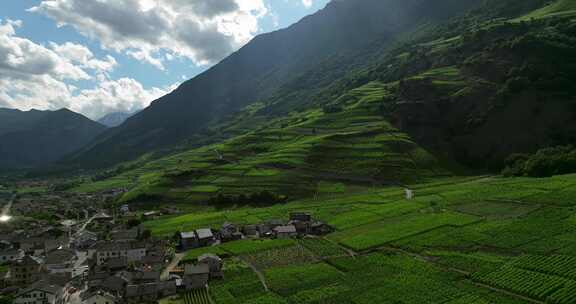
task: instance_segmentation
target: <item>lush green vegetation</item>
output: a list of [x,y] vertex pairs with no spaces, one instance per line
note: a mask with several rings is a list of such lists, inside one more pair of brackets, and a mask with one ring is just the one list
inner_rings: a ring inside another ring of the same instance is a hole
[[576,173],[576,148],[569,146],[560,146],[562,147],[557,147],[542,149],[531,155],[521,154],[512,155],[507,161],[507,165],[503,172],[504,175],[509,176],[520,176],[541,177],[545,177],[562,174],[572,173]]
[[[203,211],[177,217],[169,217],[143,223],[156,234],[170,236],[181,225],[199,226],[200,222],[217,227],[224,222],[257,223],[275,218],[287,219],[289,212],[306,210],[331,224],[333,218],[338,231],[323,238],[307,238],[300,240],[244,240],[188,251],[187,259],[192,260],[202,253],[212,252],[225,258],[225,280],[210,283],[210,293],[216,303],[375,303],[401,302],[408,303],[526,303],[521,299],[476,285],[463,279],[470,277],[473,281],[529,298],[558,303],[572,303],[574,295],[571,288],[576,276],[573,270],[576,265],[576,201],[570,191],[576,187],[576,174],[535,179],[524,177],[509,178],[489,177],[437,179],[431,182],[413,185],[415,200],[404,200],[403,188],[390,186],[343,194],[322,199],[304,199],[270,207],[230,209],[226,211]],[[261,271],[269,290],[265,290],[257,275],[244,262],[249,263]],[[342,219],[348,217],[355,225],[345,225]]]

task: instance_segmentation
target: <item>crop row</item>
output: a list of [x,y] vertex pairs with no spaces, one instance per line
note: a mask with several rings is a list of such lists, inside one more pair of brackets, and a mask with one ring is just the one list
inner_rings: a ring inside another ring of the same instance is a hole
[[524,295],[533,298],[547,301],[552,303],[565,304],[575,303],[567,300],[576,298],[576,288],[570,288],[576,285],[574,281],[560,277],[522,269],[514,267],[510,266],[503,267],[496,271],[488,273],[479,273],[472,276],[476,281]]
[[520,258],[514,262],[514,266],[520,268],[543,273],[550,274],[572,279],[576,279],[576,257],[559,255],[551,256],[545,256],[527,255]]
[[185,294],[184,299],[185,304],[211,304],[210,297],[206,288],[201,288],[203,289],[199,289],[193,290]]

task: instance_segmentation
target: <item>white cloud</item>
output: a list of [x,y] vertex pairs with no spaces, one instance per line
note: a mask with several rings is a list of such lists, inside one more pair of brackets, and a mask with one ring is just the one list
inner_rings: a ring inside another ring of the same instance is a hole
[[302,0],[302,4],[306,7],[308,8],[312,6],[313,4],[313,0]]
[[[8,21],[4,22],[0,21],[0,105],[4,107],[16,108],[24,110],[35,109],[53,109],[67,108],[84,114],[92,118],[97,118],[107,113],[117,111],[135,111],[148,106],[150,102],[170,92],[176,85],[164,88],[154,88],[146,89],[136,80],[129,78],[123,78],[116,80],[111,80],[108,74],[116,67],[117,63],[113,57],[109,56],[99,60],[87,47],[73,43],[56,44],[52,42],[44,46],[16,35],[16,28],[23,24],[19,21]],[[79,89],[72,84],[78,80],[87,80],[94,83],[94,87],[87,89]],[[96,74],[95,78],[89,74]]]
[[5,22],[0,21],[0,78],[23,79],[28,79],[36,76],[47,75],[60,80],[67,79],[78,80],[91,78],[83,69],[73,64],[66,58],[61,56],[56,52],[41,45],[35,43],[27,39],[21,38],[15,35],[16,29],[22,25],[22,21],[13,21],[9,20]]
[[98,40],[104,48],[124,53],[162,69],[164,56],[158,53],[167,52],[174,56],[187,57],[199,65],[210,64],[222,59],[249,41],[258,31],[258,19],[266,15],[268,11],[263,0],[101,0],[97,1],[75,0],[42,0],[39,5],[30,9],[30,11],[43,14],[55,20],[60,26],[69,25],[85,36]]

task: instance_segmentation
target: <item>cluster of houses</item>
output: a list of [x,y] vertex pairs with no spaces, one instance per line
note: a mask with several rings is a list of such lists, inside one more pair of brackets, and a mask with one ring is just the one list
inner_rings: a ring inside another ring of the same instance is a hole
[[246,225],[238,226],[231,223],[226,223],[217,231],[207,228],[197,229],[193,231],[183,232],[179,232],[179,242],[181,251],[203,247],[211,246],[218,243],[239,240],[245,238],[275,238],[279,239],[292,238],[308,235],[324,235],[334,231],[333,227],[323,222],[314,220],[311,214],[303,212],[294,212],[290,214],[290,218],[287,223],[281,220],[271,220],[265,223],[250,225]]
[[[141,226],[128,224],[131,219],[152,219],[162,214],[176,214],[179,210],[167,208],[143,214],[131,211],[127,205],[120,206],[109,215],[103,212],[103,203],[112,201],[119,191],[83,197],[57,193],[41,197],[42,203],[35,197],[20,197],[13,207],[14,213],[21,215],[43,212],[55,216],[57,221],[37,219],[13,226],[9,229],[0,228],[0,269],[8,270],[0,273],[0,295],[10,295],[14,304],[109,304],[154,303],[158,300],[181,292],[206,287],[209,281],[223,278],[223,260],[214,254],[201,255],[192,263],[186,263],[171,273],[167,268],[174,256],[174,250],[169,241],[151,238]],[[207,228],[179,233],[179,249],[186,250],[247,238],[291,238],[309,235],[324,235],[333,231],[332,227],[314,219],[308,212],[293,212],[288,221],[273,220],[253,225],[238,225],[227,223],[217,230]],[[60,226],[58,219],[63,219]],[[68,220],[73,216],[75,221]]]
[[136,230],[118,230],[109,235],[118,239],[99,240],[97,233],[89,233],[97,239],[87,238],[85,232],[79,235],[85,238],[83,242],[77,242],[75,235],[58,239],[26,238],[2,243],[4,247],[0,254],[0,262],[10,270],[4,274],[2,294],[12,294],[16,304],[43,304],[76,303],[81,304],[144,303],[142,297],[149,299],[165,297],[176,293],[176,281],[161,281],[161,273],[172,257],[173,252],[167,241],[150,239],[141,241]]

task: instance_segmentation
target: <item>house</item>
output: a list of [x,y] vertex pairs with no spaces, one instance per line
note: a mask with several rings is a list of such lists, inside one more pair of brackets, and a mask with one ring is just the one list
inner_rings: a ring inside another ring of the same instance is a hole
[[307,221],[296,220],[292,220],[287,224],[292,225],[296,228],[297,233],[301,235],[309,234],[310,230],[310,227],[311,223]]
[[116,272],[124,270],[128,268],[128,262],[127,257],[123,256],[125,257],[119,257],[111,258],[107,259],[103,265],[102,266],[106,269],[111,272]]
[[238,240],[242,239],[243,235],[243,234],[239,232],[238,228],[233,224],[229,223],[224,223],[220,231],[220,239],[224,242]]
[[31,256],[27,255],[22,258],[14,262],[10,265],[10,281],[15,285],[28,285],[38,281],[41,277],[44,272],[43,263],[41,259]]
[[126,302],[131,303],[139,304],[144,303],[157,303],[158,295],[159,295],[158,288],[158,283],[149,283],[145,284],[137,285],[133,284],[126,286],[125,298]]
[[18,260],[24,257],[24,251],[19,249],[9,249],[1,251],[0,252],[0,264],[2,264]]
[[89,231],[85,230],[78,234],[75,238],[74,243],[74,247],[78,249],[86,249],[92,246],[97,243],[98,239],[98,237],[96,233]]
[[19,293],[14,300],[12,304],[65,304],[64,297],[65,293],[63,287],[58,285],[52,285],[46,282],[37,282],[28,288]]
[[108,277],[100,281],[100,285],[99,283],[100,288],[116,296],[119,296],[123,294],[128,284],[128,280],[120,276],[108,276]]
[[141,261],[144,256],[146,256],[147,250],[146,246],[137,242],[107,242],[98,245],[95,252],[95,258],[97,265],[103,265],[107,260],[111,258],[126,257],[128,262],[129,263]]
[[72,273],[74,269],[74,264],[77,258],[75,252],[71,250],[67,249],[61,249],[50,252],[46,257],[45,264],[46,269],[50,273]]
[[258,230],[258,226],[256,225],[245,225],[243,228],[243,232],[246,237],[254,238],[258,238],[260,236]]
[[152,255],[146,255],[140,262],[140,263],[143,267],[145,269],[149,271],[154,271],[163,270],[165,261],[164,257],[160,256]]
[[200,247],[205,247],[213,245],[215,241],[215,238],[213,234],[211,229],[207,228],[203,229],[197,229],[196,232],[198,239],[198,240]]
[[176,294],[177,290],[175,281],[166,281],[164,282],[159,282],[140,284],[131,284],[126,287],[125,300],[129,303],[139,304],[142,303],[156,303],[157,299],[167,297]]
[[325,223],[321,222],[314,222],[310,227],[310,231],[309,233],[313,235],[325,235],[331,233],[335,231],[333,227]]
[[81,299],[81,304],[117,304],[121,302],[120,298],[109,293],[103,290],[98,290],[96,291],[86,292],[82,294]]
[[140,284],[141,283],[151,283],[160,281],[160,277],[161,273],[156,271],[146,271],[142,272],[131,272],[131,282]]
[[272,230],[277,227],[279,226],[283,226],[285,222],[279,219],[273,219],[271,220],[270,220],[266,223],[270,228]]
[[200,247],[199,246],[199,244],[197,236],[194,230],[193,232],[182,232],[179,234],[180,238],[180,245],[182,250],[187,250]]
[[294,225],[288,225],[284,226],[279,226],[273,229],[275,237],[279,239],[283,239],[295,237],[298,235],[296,228]]
[[312,217],[310,213],[300,212],[294,212],[290,213],[290,221],[297,221],[306,222],[310,222],[312,221]]
[[190,232],[181,232],[179,236],[180,238],[180,245],[182,250],[186,250],[196,248],[210,246],[215,243],[215,238],[213,234],[211,229],[207,228],[203,229],[198,229],[194,231]]
[[190,264],[186,264],[184,270],[183,285],[186,290],[198,289],[203,288],[207,285],[210,277],[210,265],[206,264],[200,264],[196,265]]
[[139,227],[137,227],[127,230],[120,230],[111,232],[111,238],[113,241],[122,242],[126,242],[133,241],[137,240],[140,235],[140,231],[141,232]]
[[197,258],[199,266],[201,264],[205,264],[209,266],[209,279],[219,279],[223,278],[223,274],[222,267],[223,266],[222,259],[216,255],[212,254],[206,254],[202,255]]

